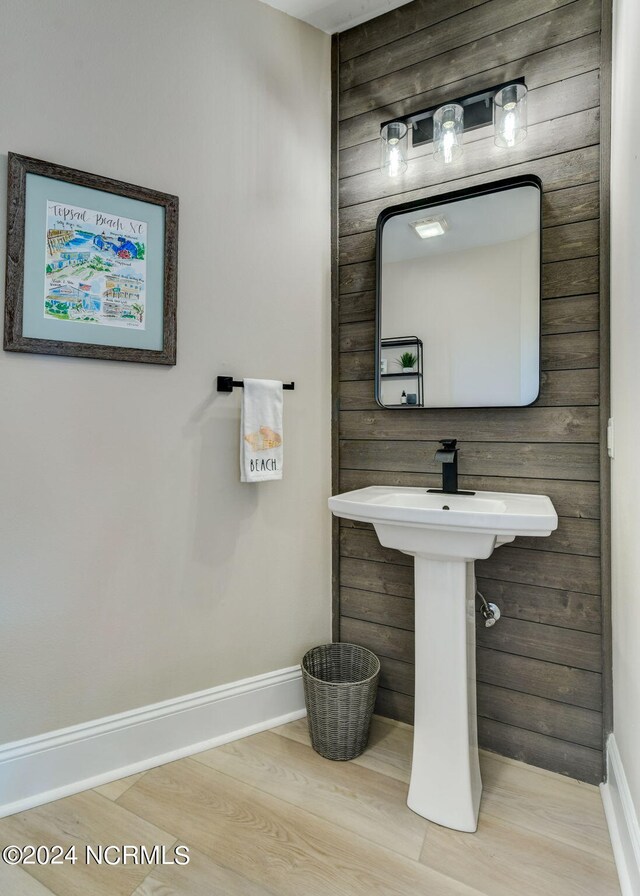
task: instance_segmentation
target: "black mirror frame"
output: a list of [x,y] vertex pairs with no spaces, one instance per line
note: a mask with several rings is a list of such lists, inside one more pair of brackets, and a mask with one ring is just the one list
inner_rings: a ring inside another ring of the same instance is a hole
[[[378,216],[376,227],[375,334],[374,375],[374,388],[376,404],[387,410],[396,410],[401,408],[384,405],[381,399],[381,378],[380,371],[381,349],[381,300],[382,233],[385,223],[392,217],[415,210],[429,208],[470,198],[504,191],[527,185],[536,187],[540,193],[540,253],[539,266],[540,270],[539,357],[541,357],[542,317],[542,206],[543,192],[542,181],[537,175],[526,174],[442,194],[428,198],[400,204],[383,209]],[[527,405],[494,405],[474,406],[473,408],[453,407],[418,407],[411,405],[403,405],[402,410],[409,408],[413,410],[470,410],[485,407],[505,408],[530,407],[539,400],[541,384],[541,362],[538,373],[538,389],[535,399]]]

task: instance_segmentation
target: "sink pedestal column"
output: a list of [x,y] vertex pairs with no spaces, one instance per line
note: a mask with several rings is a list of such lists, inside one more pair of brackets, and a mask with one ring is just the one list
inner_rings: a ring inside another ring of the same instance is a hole
[[413,760],[407,804],[414,812],[438,824],[461,831],[472,832],[476,830],[482,789],[477,746],[475,642],[475,586],[474,563],[463,560],[441,560],[415,555],[415,707]]

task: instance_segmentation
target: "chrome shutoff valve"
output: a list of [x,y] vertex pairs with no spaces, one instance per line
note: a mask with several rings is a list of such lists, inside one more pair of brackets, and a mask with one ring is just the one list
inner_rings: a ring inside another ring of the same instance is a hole
[[478,591],[476,591],[476,595],[479,599],[481,603],[480,612],[484,620],[485,627],[492,627],[500,619],[501,615],[499,607],[494,602],[487,602],[483,595]]

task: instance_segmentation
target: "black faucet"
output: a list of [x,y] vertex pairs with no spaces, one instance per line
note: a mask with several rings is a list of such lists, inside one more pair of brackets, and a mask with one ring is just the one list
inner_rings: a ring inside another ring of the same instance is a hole
[[445,439],[440,441],[441,448],[436,451],[434,459],[442,464],[442,489],[428,489],[429,492],[435,492],[449,494],[455,494],[472,495],[476,492],[462,491],[458,490],[458,455],[459,449],[456,447],[457,443],[457,439]]

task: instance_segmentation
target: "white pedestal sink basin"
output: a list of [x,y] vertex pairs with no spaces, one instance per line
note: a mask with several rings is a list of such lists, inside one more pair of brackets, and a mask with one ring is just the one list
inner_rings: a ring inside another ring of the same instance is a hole
[[557,514],[547,496],[484,492],[469,495],[429,492],[424,489],[397,487],[371,487],[331,497],[328,504],[334,515],[373,524],[381,544],[415,556],[415,704],[413,762],[407,803],[414,812],[439,824],[462,831],[476,831],[482,787],[477,744],[475,649],[475,587],[474,560],[488,558],[496,547],[520,535],[545,537],[557,528]]

